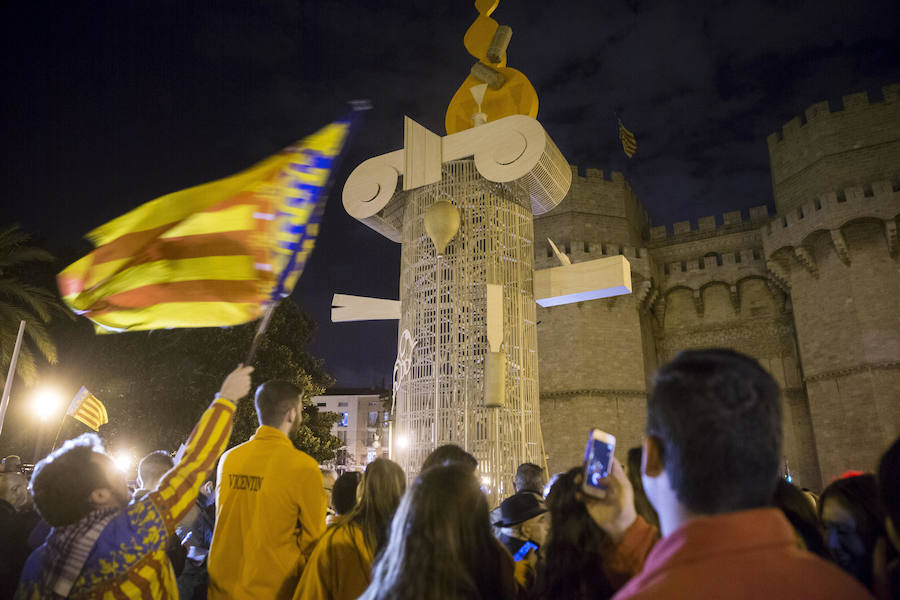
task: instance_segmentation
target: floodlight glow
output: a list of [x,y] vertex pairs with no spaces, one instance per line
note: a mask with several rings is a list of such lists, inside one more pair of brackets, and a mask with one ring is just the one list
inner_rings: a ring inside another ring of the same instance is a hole
[[50,388],[44,388],[37,391],[33,397],[32,406],[34,412],[39,419],[43,421],[53,416],[59,409],[63,401],[61,396],[57,390]]
[[119,453],[112,455],[112,459],[117,468],[122,471],[128,473],[133,466],[135,461],[133,454],[126,452],[119,452]]
[[409,438],[405,435],[401,434],[397,436],[396,444],[398,448],[403,449],[407,448],[409,444]]
[[486,487],[490,487],[492,481],[490,477],[488,476],[484,476],[481,478],[481,482],[482,486]]

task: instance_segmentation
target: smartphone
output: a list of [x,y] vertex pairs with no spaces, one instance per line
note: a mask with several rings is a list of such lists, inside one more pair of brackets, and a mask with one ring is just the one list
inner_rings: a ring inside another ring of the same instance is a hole
[[515,562],[519,562],[523,560],[528,554],[532,550],[536,551],[540,548],[536,544],[530,541],[526,541],[520,548],[513,557]]
[[616,442],[615,436],[596,428],[590,431],[585,453],[583,480],[582,488],[585,493],[598,498],[606,498],[607,494],[606,486],[601,481],[609,476]]

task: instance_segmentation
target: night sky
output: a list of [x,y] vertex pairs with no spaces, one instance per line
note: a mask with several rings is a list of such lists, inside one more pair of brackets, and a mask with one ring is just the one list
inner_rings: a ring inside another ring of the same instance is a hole
[[[237,172],[342,115],[346,100],[369,97],[376,106],[338,174],[317,248],[293,297],[319,324],[313,348],[342,386],[369,386],[391,378],[397,323],[330,324],[330,298],[334,292],[397,298],[400,248],[345,215],[339,194],[349,170],[366,158],[401,148],[403,114],[442,134],[445,107],[474,62],[462,46],[463,35],[477,14],[472,1],[286,0],[194,2],[167,0],[63,3],[7,0],[0,5],[2,34],[4,203],[1,223],[18,222],[61,257],[76,258],[91,248],[79,238],[96,226],[160,195]],[[813,103],[864,90],[879,100],[881,85],[900,81],[900,1],[793,2],[584,0],[571,1],[502,0],[493,18],[514,28],[508,62],[531,79],[542,101],[538,117],[571,164],[626,172],[655,225],[772,203],[765,136]],[[638,139],[639,152],[627,165],[616,136],[616,111]]]

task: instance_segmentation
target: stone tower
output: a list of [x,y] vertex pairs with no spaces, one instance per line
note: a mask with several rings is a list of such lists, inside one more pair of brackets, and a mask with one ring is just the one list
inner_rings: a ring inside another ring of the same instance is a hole
[[900,214],[900,84],[884,87],[882,101],[870,102],[865,93],[846,96],[842,111],[831,112],[826,102],[817,104],[768,139],[777,215],[770,216],[765,206],[751,208],[746,216],[737,211],[649,229],[645,213],[621,174],[605,179],[600,171],[588,170],[585,177],[573,175],[572,190],[556,210],[535,220],[535,266],[553,265],[545,238],[550,237],[575,263],[604,255],[625,254],[631,263],[634,295],[538,310],[542,423],[551,470],[563,470],[580,462],[587,428],[600,427],[618,436],[618,457],[640,442],[646,420],[645,405],[653,369],[686,348],[731,347],[756,358],[779,381],[784,401],[784,458],[796,483],[817,490],[846,469],[872,469],[885,446],[900,433],[900,267],[897,250],[897,219]]
[[883,88],[883,101],[870,103],[865,92],[843,97],[843,109],[832,112],[826,102],[815,104],[805,111],[805,123],[796,117],[768,139],[777,216],[762,231],[767,266],[790,294],[818,458],[824,482],[848,469],[872,469],[884,449],[900,432],[900,266],[897,249],[897,218],[900,213],[900,84]]
[[538,347],[542,348],[540,366],[542,427],[551,471],[560,471],[576,464],[584,450],[588,426],[595,426],[614,433],[622,450],[641,442],[648,377],[656,366],[654,342],[647,311],[639,309],[646,301],[652,276],[648,254],[644,241],[648,232],[648,219],[623,175],[615,171],[609,180],[600,170],[590,169],[581,177],[574,168],[569,196],[555,210],[535,219],[535,268],[547,268],[558,264],[546,238],[552,239],[574,264],[621,253],[631,264],[634,294],[549,308],[538,308]]

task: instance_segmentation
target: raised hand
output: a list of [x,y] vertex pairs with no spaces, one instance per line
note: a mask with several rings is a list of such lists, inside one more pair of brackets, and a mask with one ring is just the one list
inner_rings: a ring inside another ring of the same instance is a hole
[[[636,520],[637,515],[634,503],[634,492],[631,484],[626,475],[620,462],[613,458],[610,475],[606,479],[602,480],[607,489],[607,495],[604,500],[583,494],[578,494],[592,519],[616,542],[621,539],[625,532]],[[576,481],[580,485],[581,481],[580,476]]]
[[251,375],[254,370],[253,366],[244,366],[242,363],[225,378],[217,395],[227,399],[233,402],[236,402],[248,394],[251,383]]

